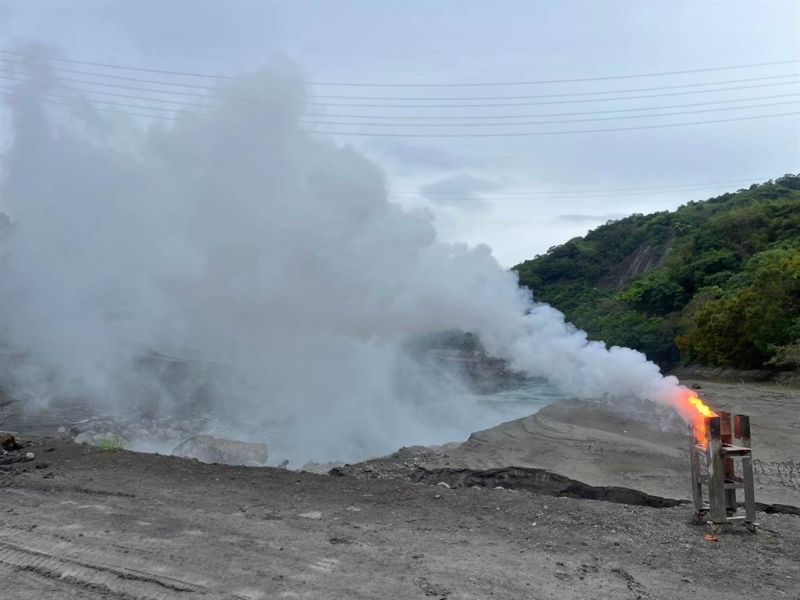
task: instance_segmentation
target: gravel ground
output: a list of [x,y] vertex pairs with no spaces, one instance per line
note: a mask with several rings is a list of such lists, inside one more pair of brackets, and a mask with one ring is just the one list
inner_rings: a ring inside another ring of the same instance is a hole
[[450,488],[408,481],[408,477],[377,476],[372,465],[361,465],[362,476],[329,476],[275,469],[210,465],[179,458],[100,449],[40,438],[23,450],[36,453],[34,461],[0,466],[0,597],[18,600],[219,598],[224,599],[304,598],[335,599],[571,599],[800,598],[800,517],[758,513],[761,530],[756,536],[739,527],[707,542],[708,528],[691,524],[689,506],[654,508],[497,489]]

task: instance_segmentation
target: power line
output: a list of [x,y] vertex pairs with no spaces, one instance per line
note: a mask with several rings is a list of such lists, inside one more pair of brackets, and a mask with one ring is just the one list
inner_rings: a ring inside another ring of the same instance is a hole
[[[406,115],[361,115],[330,113],[307,113],[306,117],[323,119],[334,118],[377,119],[416,120],[486,120],[530,118],[539,118],[637,112],[656,110],[667,110],[677,108],[689,108],[697,106],[705,106],[784,98],[797,97],[797,93],[721,100],[716,100],[708,102],[690,103],[662,106],[640,107],[630,107],[619,109],[610,109],[598,111],[576,111],[560,113],[549,113],[506,115],[443,115],[439,116],[419,115],[410,116]],[[209,108],[205,103],[147,97],[70,86],[58,85],[57,89],[72,91],[82,93],[151,102],[199,108]],[[0,79],[24,83],[30,80],[0,75]],[[334,123],[330,124],[350,124],[348,123]],[[94,101],[101,101],[90,98]]]
[[[691,88],[749,82],[791,78],[798,78],[798,73],[776,75],[709,82],[699,82],[686,84],[640,88],[568,93],[515,96],[458,96],[436,97],[359,96],[324,95],[308,95],[309,99],[369,100],[410,101],[418,102],[427,101],[453,101],[488,100],[519,100],[545,98],[554,98],[576,96],[605,95],[609,94]],[[203,90],[211,92],[219,89],[215,86],[200,85],[113,75],[88,71],[56,67],[49,67],[51,71],[72,73],[132,82],[180,87]],[[41,75],[25,65],[23,75]],[[67,81],[103,85],[99,82],[81,80],[63,79]],[[0,62],[18,65],[17,61],[0,58]],[[151,90],[166,93],[175,93],[171,90]]]
[[[787,101],[695,110],[658,113],[575,119],[567,119],[536,121],[473,123],[380,123],[313,121],[301,120],[301,125],[317,126],[322,125],[408,127],[503,127],[560,124],[630,119],[657,118],[669,116],[723,111],[740,110],[797,104],[800,100]],[[87,98],[79,96],[67,96],[56,94],[38,94],[43,98],[77,101],[83,101],[115,107],[164,112],[174,112],[179,109],[114,102]],[[189,114],[207,115],[212,114],[208,112],[180,109]],[[0,88],[0,89],[13,92],[13,88]]]
[[368,132],[349,132],[321,130],[309,130],[310,133],[326,135],[337,135],[349,137],[391,137],[414,138],[456,138],[527,137],[592,133],[599,133],[654,129],[679,127],[742,121],[789,116],[799,116],[800,112],[785,112],[744,117],[662,124],[634,126],[630,127],[575,130],[501,133],[455,133],[451,134],[445,133],[440,134],[414,133]]
[[505,115],[442,115],[438,116],[418,115],[376,115],[321,113],[306,113],[305,117],[328,118],[383,119],[408,120],[462,120],[469,119],[482,120],[553,117],[634,112],[703,106],[762,100],[767,100],[791,97],[798,97],[798,93],[774,95],[712,101],[708,102],[690,103],[662,106],[638,107],[631,107],[619,109],[609,109],[597,111],[576,111],[561,113],[548,113]]
[[771,83],[702,90],[694,90],[653,94],[616,97],[610,98],[595,98],[567,99],[556,101],[509,103],[454,104],[428,104],[424,105],[347,103],[325,103],[320,106],[337,107],[384,108],[425,109],[434,108],[445,108],[449,109],[456,108],[520,107],[538,105],[568,104],[643,99],[660,97],[722,92],[789,85],[797,85],[797,81]]
[[[71,100],[77,102],[83,101],[88,103],[109,105],[116,107],[142,109],[164,112],[169,112],[173,113],[177,111],[184,112],[189,114],[210,115],[210,112],[193,111],[184,109],[158,107],[114,102],[87,98],[82,96],[69,96],[57,94],[37,94],[38,97],[44,99],[56,99]],[[0,87],[0,90],[13,92],[14,88]]]
[[[204,98],[208,98],[209,94],[189,92],[144,88],[137,86],[129,86],[129,85],[100,82],[69,78],[59,78],[59,81],[89,85],[122,89],[136,90],[142,92],[179,96],[187,96]],[[30,78],[24,79],[15,78],[8,76],[3,76],[1,78],[24,82],[28,82],[49,83],[57,85],[57,81],[49,82],[40,78],[35,80]]]
[[[614,101],[709,93],[736,91],[740,90],[791,85],[796,85],[799,81],[784,81],[770,83],[701,90],[693,90],[655,94],[639,95],[610,98],[597,98],[565,99],[554,101],[514,103],[458,104],[439,104],[415,105],[347,103],[325,103],[317,106],[340,107],[404,108],[418,109],[441,108],[521,107],[532,105],[551,105]],[[68,78],[64,78],[60,81],[121,89],[128,89],[148,93],[154,93],[178,96],[188,96],[204,98],[210,98],[208,94],[153,89],[102,82],[95,82]],[[0,78],[15,81],[23,82],[36,81],[29,79],[22,79],[0,74]]]
[[372,100],[391,101],[413,101],[417,102],[428,101],[465,101],[488,100],[522,100],[548,98],[560,98],[576,96],[594,96],[624,93],[692,88],[780,79],[797,79],[800,74],[795,73],[777,75],[709,82],[700,82],[676,85],[594,91],[578,92],[569,92],[554,94],[520,95],[514,96],[471,96],[422,97],[370,96],[313,95],[308,95],[309,99]]
[[[158,115],[135,113],[127,111],[121,111],[93,106],[93,110],[135,117],[141,117],[175,122],[177,118]],[[55,100],[49,100],[45,98],[40,101],[50,104],[66,106],[75,108],[75,103]],[[16,95],[4,92],[0,92],[0,96],[12,98]]]
[[315,126],[322,125],[338,125],[368,127],[409,127],[413,128],[424,127],[498,127],[544,125],[549,124],[562,124],[630,119],[638,119],[726,111],[782,106],[800,103],[799,99],[779,102],[755,104],[740,106],[681,111],[675,111],[658,114],[650,114],[628,115],[574,119],[561,119],[557,120],[479,123],[390,123],[310,121],[303,121],[302,124]]
[[[600,76],[563,79],[501,82],[424,83],[352,82],[311,82],[312,85],[354,87],[417,87],[421,88],[432,87],[476,87],[499,86],[516,86],[546,84],[573,83],[668,76],[765,67],[800,63],[800,59],[787,60],[678,70],[619,75]],[[45,57],[30,53],[16,51],[0,50],[0,54],[37,58],[44,58],[50,61],[115,69],[177,76],[224,80],[243,80],[243,77],[227,76],[193,72],[164,70],[98,62],[84,61],[54,57]]]
[[156,69],[114,64],[68,59],[16,51],[4,50],[0,49],[0,54],[19,56],[46,60],[56,62],[76,64],[141,72],[154,73],[176,76],[196,77],[212,79],[235,80],[243,80],[246,78],[232,76],[216,75]]
[[[800,115],[800,112],[785,112],[762,115],[753,115],[744,117],[662,124],[634,126],[630,127],[551,131],[488,133],[423,133],[357,132],[298,129],[307,133],[327,135],[353,137],[391,137],[414,138],[477,138],[526,137],[613,132],[693,126],[720,123],[746,121],[758,119]],[[93,106],[94,110],[131,116],[173,121],[178,120],[171,117],[114,110]],[[57,101],[43,98],[43,102],[74,107],[74,103]],[[10,93],[1,93],[7,97],[16,97]]]
[[[48,66],[47,71],[64,72],[69,73],[86,75],[110,79],[152,84],[182,87],[195,89],[212,90],[217,89],[216,86],[201,85],[176,82],[128,77],[75,69]],[[20,66],[19,61],[0,58],[0,62],[15,65],[18,69]],[[25,70],[25,74],[40,74],[35,71],[26,65],[22,65]]]
[[[60,90],[66,90],[97,95],[116,97],[139,100],[149,102],[155,102],[187,106],[200,107],[206,107],[206,104],[197,102],[188,102],[177,100],[169,100],[152,97],[146,97],[136,96],[83,88],[78,88],[70,86],[59,85],[55,87]],[[24,83],[30,83],[32,80],[15,78],[10,76],[0,75],[0,79]],[[15,88],[6,88],[10,90]]]

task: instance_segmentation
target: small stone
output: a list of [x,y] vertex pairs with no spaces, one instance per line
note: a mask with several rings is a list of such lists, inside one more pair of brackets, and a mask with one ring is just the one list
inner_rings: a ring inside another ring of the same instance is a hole
[[312,519],[313,520],[320,520],[322,517],[322,512],[320,511],[311,511],[304,513],[300,513],[298,516],[302,518]]
[[449,484],[443,481],[441,481],[436,484],[436,485],[443,488],[450,489],[451,487]]
[[498,486],[500,485],[496,486],[492,489],[499,490],[504,490],[506,489],[502,486]]
[[354,506],[350,506],[346,508],[347,511],[354,512],[359,512],[362,510],[359,508]]
[[32,452],[27,452],[25,455],[25,459],[29,461],[34,460],[35,458],[35,454]]
[[440,499],[441,497],[441,495],[439,494],[437,494],[433,497],[436,499]]
[[73,439],[74,443],[78,444],[87,445],[91,444],[94,435],[88,432],[84,432],[79,434]]

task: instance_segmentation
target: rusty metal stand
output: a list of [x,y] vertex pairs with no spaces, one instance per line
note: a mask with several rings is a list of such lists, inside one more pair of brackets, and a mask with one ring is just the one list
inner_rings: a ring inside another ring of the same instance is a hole
[[[692,487],[695,517],[697,523],[709,523],[716,532],[724,525],[742,523],[752,532],[756,532],[754,487],[749,417],[745,415],[733,415],[733,422],[730,413],[719,411],[718,416],[705,418],[705,447],[693,437],[691,452]],[[739,510],[736,494],[739,489],[744,490],[744,512]],[[704,486],[707,490],[708,502],[704,502]],[[737,475],[736,461],[740,463]]]

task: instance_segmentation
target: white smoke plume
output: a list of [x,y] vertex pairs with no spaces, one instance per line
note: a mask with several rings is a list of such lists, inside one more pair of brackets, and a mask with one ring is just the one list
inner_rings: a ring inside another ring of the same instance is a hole
[[353,150],[302,130],[297,121],[305,106],[304,88],[295,68],[286,65],[221,88],[208,114],[180,113],[175,121],[145,126],[128,116],[95,111],[91,103],[77,99],[64,105],[46,104],[42,94],[60,90],[44,62],[37,83],[22,84],[7,101],[12,114],[13,142],[4,156],[0,209],[9,214],[14,228],[4,238],[0,268],[0,337],[48,368],[47,386],[25,379],[31,403],[58,394],[87,395],[122,410],[146,398],[160,410],[174,410],[175,394],[165,392],[134,365],[151,350],[189,352],[221,367],[211,380],[216,413],[234,423],[281,422],[299,458],[352,458],[430,440],[470,416],[460,414],[458,384],[433,378],[402,349],[411,335],[455,329],[477,333],[489,353],[508,360],[514,368],[548,379],[578,397],[627,396],[667,403],[678,393],[678,385],[636,351],[590,342],[552,307],[534,303],[513,274],[500,268],[488,247],[441,243],[426,214],[409,212],[388,201],[385,180],[379,169]]

